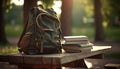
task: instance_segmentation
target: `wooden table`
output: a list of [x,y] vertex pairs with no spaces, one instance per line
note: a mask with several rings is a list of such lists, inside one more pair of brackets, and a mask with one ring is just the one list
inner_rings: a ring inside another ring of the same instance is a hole
[[84,59],[87,58],[92,57],[92,58],[96,57],[94,58],[98,57],[97,58],[103,57],[103,54],[107,52],[107,51],[111,49],[111,46],[93,46],[93,48],[91,52],[87,52],[75,53],[68,53],[56,54],[40,55],[28,55],[14,54],[4,55],[0,55],[0,61],[4,62],[8,62],[13,65],[17,65],[19,69],[62,69],[62,66],[75,68],[78,67],[87,68],[86,64],[84,63]]

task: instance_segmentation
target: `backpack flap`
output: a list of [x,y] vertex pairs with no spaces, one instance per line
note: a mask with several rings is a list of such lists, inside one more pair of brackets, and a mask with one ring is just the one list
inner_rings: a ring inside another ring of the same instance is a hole
[[[44,44],[39,46],[42,47],[39,49],[43,48],[45,51],[46,53],[48,51],[50,54],[50,52],[54,53],[52,51],[56,52],[57,54],[57,50],[59,52],[61,52],[61,44],[59,40],[61,40],[58,38],[61,38],[57,36],[59,36],[58,30],[60,29],[59,26],[59,20],[55,17],[47,13],[43,13],[39,14],[36,18],[36,24],[39,29],[39,30],[44,34],[40,36],[43,37],[43,41],[41,41],[41,44]],[[49,51],[51,49],[53,50],[51,51]]]

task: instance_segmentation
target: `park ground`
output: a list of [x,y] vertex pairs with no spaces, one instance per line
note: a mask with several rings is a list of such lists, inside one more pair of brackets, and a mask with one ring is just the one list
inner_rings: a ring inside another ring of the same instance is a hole
[[[89,68],[90,67],[92,66],[93,69],[104,69],[104,65],[109,63],[116,64],[120,64],[120,41],[111,41],[107,40],[109,41],[99,42],[95,42],[91,39],[90,41],[95,45],[102,46],[112,46],[112,49],[108,52],[106,53],[104,59],[87,59],[85,60]],[[9,63],[5,62],[0,62],[0,69],[17,69],[17,67],[13,65],[9,65]],[[13,45],[17,45],[17,43],[19,39],[20,38],[8,38],[9,42]]]

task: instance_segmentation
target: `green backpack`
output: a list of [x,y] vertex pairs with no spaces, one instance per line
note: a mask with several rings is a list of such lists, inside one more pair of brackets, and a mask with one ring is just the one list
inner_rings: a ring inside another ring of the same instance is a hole
[[39,7],[35,7],[31,9],[29,14],[29,18],[27,23],[25,27],[24,28],[23,32],[20,38],[18,43],[19,51],[25,54],[33,55],[36,54],[46,54],[57,53],[61,53],[62,46],[61,43],[61,26],[60,22],[56,16],[56,13],[52,10],[54,9],[46,9],[46,10]]

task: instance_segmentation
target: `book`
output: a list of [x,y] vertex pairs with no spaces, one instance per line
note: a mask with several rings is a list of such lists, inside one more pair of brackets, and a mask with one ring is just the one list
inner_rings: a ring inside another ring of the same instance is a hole
[[64,48],[65,52],[69,53],[82,52],[90,52],[92,48],[92,46],[81,47],[79,44],[67,44],[63,45],[63,50]]
[[63,46],[69,45],[71,46],[74,45],[72,46],[84,47],[93,46],[93,44],[89,42],[90,43],[82,44],[63,44]]
[[80,44],[79,43],[80,47],[84,47],[93,46],[93,43],[88,42],[87,44]]
[[86,36],[64,36],[65,39],[68,40],[66,39],[71,40],[75,40],[73,39],[77,40],[76,39],[80,40],[78,39],[87,40],[89,38]]
[[89,42],[88,37],[86,36],[64,36],[65,44],[85,44]]
[[90,52],[93,46],[93,44],[89,42],[88,37],[86,36],[64,36],[64,40],[63,49],[67,52],[71,52],[69,53],[76,52]]
[[76,40],[78,41],[74,40],[68,41],[65,40],[65,44],[86,44],[90,41],[86,40]]

